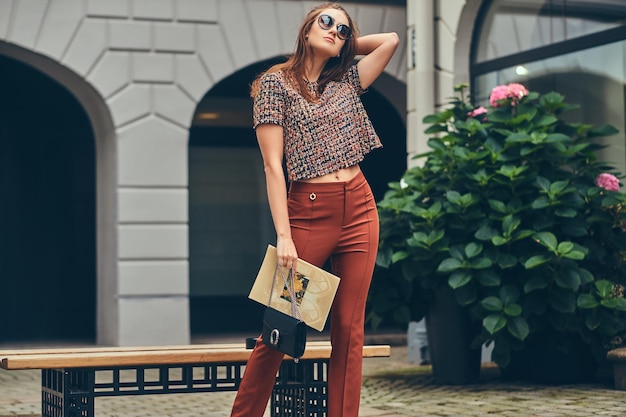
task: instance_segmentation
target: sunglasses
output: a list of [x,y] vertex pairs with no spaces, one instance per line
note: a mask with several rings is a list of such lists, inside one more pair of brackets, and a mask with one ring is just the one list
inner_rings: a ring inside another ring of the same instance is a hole
[[[321,28],[325,30],[330,30],[334,25],[335,21],[333,17],[329,15],[325,14],[321,14],[318,19],[318,23]],[[350,37],[351,33],[351,29],[349,26],[342,24],[338,24],[336,28],[337,28],[337,34],[338,38],[342,40],[346,40]]]

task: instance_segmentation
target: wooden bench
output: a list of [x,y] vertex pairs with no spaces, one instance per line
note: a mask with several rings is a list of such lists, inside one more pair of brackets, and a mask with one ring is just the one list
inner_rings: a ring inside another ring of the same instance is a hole
[[[245,365],[252,351],[242,343],[151,347],[98,348],[94,347],[0,351],[0,367],[6,370],[42,369],[42,417],[94,417],[94,401],[96,397],[228,391],[236,391],[239,386]],[[331,348],[329,342],[308,342],[304,355],[297,364],[287,356],[280,368],[271,399],[271,416],[325,416],[327,408],[327,374]],[[364,346],[363,357],[389,357],[390,345]]]

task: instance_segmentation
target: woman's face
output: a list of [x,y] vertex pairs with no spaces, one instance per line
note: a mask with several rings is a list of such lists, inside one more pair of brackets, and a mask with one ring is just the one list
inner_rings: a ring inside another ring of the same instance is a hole
[[[308,39],[309,45],[313,48],[315,52],[328,58],[335,57],[339,55],[343,46],[346,41],[340,38],[338,32],[338,25],[344,25],[349,28],[349,23],[346,14],[340,10],[330,8],[320,12],[314,22],[308,34]],[[320,26],[320,19],[321,15],[323,20],[322,24],[326,26],[330,26],[327,30]],[[327,16],[331,18],[329,20]]]

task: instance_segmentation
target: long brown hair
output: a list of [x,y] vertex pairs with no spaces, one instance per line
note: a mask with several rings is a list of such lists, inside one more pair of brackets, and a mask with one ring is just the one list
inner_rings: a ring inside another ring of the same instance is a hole
[[346,15],[351,32],[351,37],[343,44],[339,57],[330,58],[322,71],[318,80],[318,96],[322,93],[329,81],[337,81],[341,79],[352,63],[356,55],[356,39],[358,35],[358,30],[355,23],[341,5],[334,3],[324,3],[312,9],[305,18],[299,30],[294,54],[285,62],[273,66],[256,78],[251,87],[251,97],[258,95],[260,79],[265,73],[272,73],[282,70],[290,82],[306,100],[312,102],[316,100],[307,87],[305,80],[305,66],[307,54],[311,52],[311,47],[307,41],[307,35],[322,10],[329,9],[336,9],[341,11]]

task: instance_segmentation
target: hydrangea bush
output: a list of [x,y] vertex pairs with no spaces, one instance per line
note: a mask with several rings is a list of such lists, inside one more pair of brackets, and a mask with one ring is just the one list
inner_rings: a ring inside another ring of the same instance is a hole
[[455,89],[460,96],[452,99],[445,110],[426,117],[430,151],[420,156],[423,165],[408,169],[401,180],[392,184],[379,206],[381,234],[377,271],[370,295],[369,319],[375,326],[386,319],[401,323],[421,319],[437,286],[448,286],[454,291],[457,302],[482,325],[474,344],[494,343],[492,359],[502,367],[508,367],[512,352],[524,349],[529,336],[539,334],[558,343],[580,337],[603,359],[607,348],[615,347],[626,330],[626,302],[624,298],[626,235],[625,196],[619,192],[619,181],[613,169],[598,161],[596,138],[617,133],[614,127],[565,122],[562,115],[573,107],[558,93],[540,94],[528,91],[522,84],[510,84],[493,88],[489,108],[474,107],[465,96],[466,84]]

